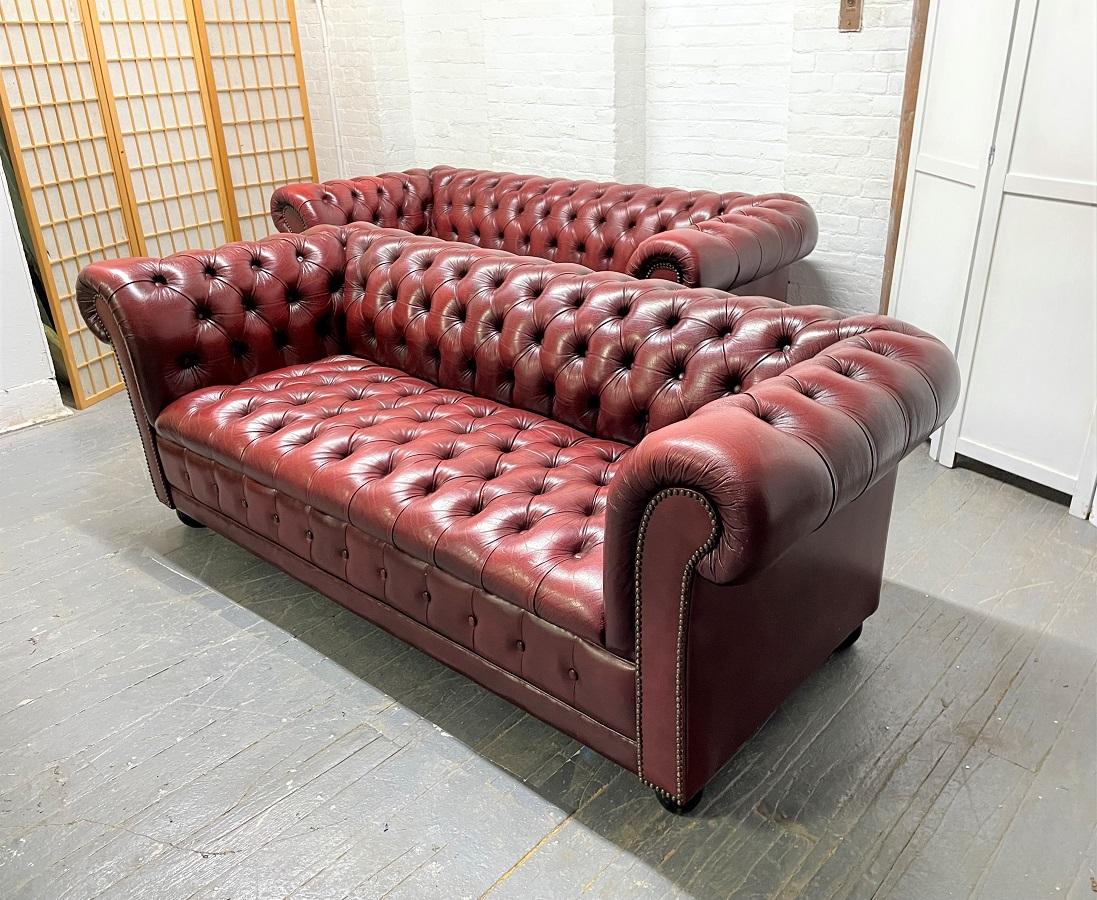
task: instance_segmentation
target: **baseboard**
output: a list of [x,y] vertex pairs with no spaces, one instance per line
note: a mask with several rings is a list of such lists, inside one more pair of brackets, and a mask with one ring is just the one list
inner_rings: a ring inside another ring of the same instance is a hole
[[11,388],[0,390],[0,434],[71,415],[72,411],[62,403],[61,397],[55,379],[48,378]]

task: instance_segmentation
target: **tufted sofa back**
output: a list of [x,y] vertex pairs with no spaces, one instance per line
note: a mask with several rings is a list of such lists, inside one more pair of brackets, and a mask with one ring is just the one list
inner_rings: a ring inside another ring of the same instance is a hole
[[347,351],[430,381],[553,418],[598,436],[633,443],[651,431],[681,420],[712,400],[738,394],[846,338],[876,330],[907,330],[900,322],[880,316],[845,317],[836,310],[646,280],[472,246],[360,223],[342,227],[327,226],[158,259],[125,259],[93,264],[80,273],[76,295],[84,316],[98,336],[113,338],[134,399],[151,423],[171,401],[203,387],[235,384],[262,372]]
[[344,310],[348,350],[436,383],[551,417],[601,437],[636,443],[648,432],[684,418],[709,401],[740,392],[815,355],[839,340],[878,329],[906,328],[899,323],[880,316],[843,317],[837,310],[816,306],[791,307],[779,301],[633,279],[618,273],[595,273],[575,264],[555,263],[376,228],[356,238],[356,258],[348,267]]
[[684,283],[725,287],[750,283],[803,257],[814,247],[818,227],[808,203],[790,194],[750,195],[555,178],[438,166],[428,170],[418,169],[309,184],[286,185],[275,191],[271,201],[272,220],[280,231],[301,231],[317,224],[367,223],[552,261],[577,263],[596,271],[617,271],[644,278],[654,274]]
[[554,261],[577,263],[596,271],[627,272],[629,261],[641,241],[656,234],[693,225],[746,208],[758,213],[757,196],[743,193],[723,193],[518,175],[486,171],[437,167],[430,171],[432,196],[430,232],[437,237]]

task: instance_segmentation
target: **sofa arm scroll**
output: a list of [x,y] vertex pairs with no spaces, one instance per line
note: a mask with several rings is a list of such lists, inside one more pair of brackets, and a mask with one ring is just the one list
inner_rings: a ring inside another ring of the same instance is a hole
[[693,287],[707,287],[727,290],[755,281],[804,257],[814,248],[818,233],[817,221],[811,208],[804,200],[789,194],[774,194],[753,198],[749,204],[736,207],[727,213],[692,225],[655,234],[642,241],[629,259],[626,271],[637,278],[665,278]]
[[301,235],[281,235],[254,242],[240,242],[205,251],[189,251],[161,259],[133,258],[92,263],[81,272],[76,285],[77,304],[86,322],[97,338],[114,344],[133,400],[150,424],[170,402],[192,391],[213,385],[234,384],[261,372],[338,353],[342,348],[341,327],[342,293],[347,246],[352,230],[325,226]]
[[631,652],[633,597],[638,568],[637,550],[643,520],[654,500],[667,490],[684,490],[716,518],[717,535],[696,562],[697,574],[720,585],[741,582],[764,568],[877,482],[942,423],[957,402],[958,370],[950,352],[934,338],[892,321],[888,330],[869,331],[846,340],[743,393],[714,400],[682,420],[650,433],[632,450],[612,483],[607,514],[605,575],[607,640],[617,652]]
[[352,222],[368,222],[388,228],[396,228],[422,235],[429,231],[429,215],[431,199],[431,183],[427,170],[414,169],[408,171],[317,183],[301,183],[282,186],[275,190],[271,198],[270,209],[274,226],[281,232],[300,232],[319,224],[345,225]]

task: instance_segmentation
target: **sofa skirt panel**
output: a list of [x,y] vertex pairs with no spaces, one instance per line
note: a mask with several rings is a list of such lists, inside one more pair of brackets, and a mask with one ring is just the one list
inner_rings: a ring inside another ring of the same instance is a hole
[[628,769],[636,771],[635,668],[633,663],[575,636],[513,604],[443,572],[329,516],[162,438],[159,447],[175,507],[347,608]]

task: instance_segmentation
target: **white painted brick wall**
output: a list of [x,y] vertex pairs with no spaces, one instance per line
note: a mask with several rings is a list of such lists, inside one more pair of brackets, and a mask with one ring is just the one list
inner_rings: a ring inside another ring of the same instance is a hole
[[[320,0],[298,0],[297,11],[302,38],[302,54],[309,90],[310,108],[317,104],[328,112],[328,132],[323,141],[317,136],[318,169],[322,179],[416,165],[415,143],[402,0],[322,0],[328,38],[327,53],[320,39]],[[330,88],[336,110],[325,98]],[[342,150],[342,172],[335,144]]]
[[792,55],[792,0],[748,0],[701,2],[686,0],[648,0],[646,23],[647,72],[646,125],[647,129],[646,180],[661,185],[762,192],[782,190],[787,141],[789,84]]
[[485,81],[488,97],[486,130],[489,136],[491,165],[506,170],[549,174],[564,173],[577,177],[612,180],[640,178],[643,170],[643,0],[558,0],[550,5],[538,0],[484,0]]
[[[815,254],[794,268],[791,299],[857,310],[877,309],[912,0],[866,0],[864,31],[855,35],[837,32],[838,0],[557,0],[448,0],[298,0],[298,10],[321,177],[439,163],[723,190],[790,191],[807,197],[819,214],[821,237]],[[322,1],[329,45],[325,51],[320,26]]]
[[484,168],[491,166],[489,131],[486,127],[488,90],[485,81],[483,9],[492,0],[446,0],[445,15],[439,15],[437,0],[405,0],[404,15],[410,96],[415,143],[415,165],[426,167],[440,164]]
[[820,221],[820,241],[812,255],[794,267],[789,299],[795,302],[823,303],[849,310],[874,312],[878,309],[912,5],[911,0],[866,0],[862,32],[845,34],[836,31],[837,3],[827,0],[794,0],[787,152],[784,189],[801,195],[812,204]]

